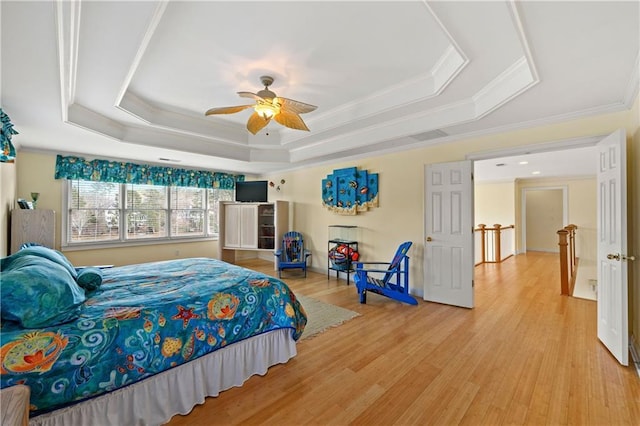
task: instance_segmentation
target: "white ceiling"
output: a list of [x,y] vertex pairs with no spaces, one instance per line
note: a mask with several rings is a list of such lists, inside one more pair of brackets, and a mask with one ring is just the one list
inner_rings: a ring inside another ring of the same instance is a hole
[[580,177],[595,177],[597,170],[598,152],[595,147],[588,146],[554,151],[526,153],[510,156],[474,161],[474,176],[476,182],[490,182],[513,181],[517,179],[534,179]]
[[[464,138],[628,109],[639,90],[640,2],[621,2],[399,1],[273,1],[139,1],[32,2],[3,0],[0,4],[2,39],[1,102],[20,134],[12,139],[23,149],[211,169],[250,174],[262,174],[427,145],[445,143]],[[236,92],[261,90],[260,75],[276,77],[271,89],[281,96],[319,106],[317,110],[303,116],[311,132],[291,130],[273,122],[255,137],[244,128],[250,110],[227,116],[203,116],[208,108],[247,104]],[[579,161],[562,161],[559,168],[544,173],[584,174]],[[478,160],[475,172],[498,173],[509,168]],[[555,164],[548,156],[538,159],[539,164]],[[500,180],[501,174],[491,174],[490,180]]]

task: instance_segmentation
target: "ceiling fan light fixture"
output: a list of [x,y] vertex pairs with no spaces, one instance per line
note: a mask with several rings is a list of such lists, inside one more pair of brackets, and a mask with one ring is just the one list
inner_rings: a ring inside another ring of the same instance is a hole
[[256,113],[257,113],[266,120],[271,118],[279,112],[279,108],[278,108],[274,105],[269,104],[265,103],[258,103],[254,108]]

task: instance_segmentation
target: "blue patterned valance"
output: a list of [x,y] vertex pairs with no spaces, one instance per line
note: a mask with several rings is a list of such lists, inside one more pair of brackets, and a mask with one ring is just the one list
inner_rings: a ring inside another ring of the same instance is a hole
[[11,142],[12,135],[19,133],[13,129],[13,125],[10,120],[9,116],[0,108],[0,121],[1,125],[0,130],[0,146],[2,150],[0,153],[0,162],[6,162],[14,160],[16,155],[15,148]]
[[165,186],[177,186],[233,190],[237,181],[244,181],[244,175],[237,175],[199,170],[183,169],[159,166],[141,165],[132,163],[100,160],[86,160],[80,157],[58,155],[56,160],[55,179],[84,180],[120,183],[147,184]]

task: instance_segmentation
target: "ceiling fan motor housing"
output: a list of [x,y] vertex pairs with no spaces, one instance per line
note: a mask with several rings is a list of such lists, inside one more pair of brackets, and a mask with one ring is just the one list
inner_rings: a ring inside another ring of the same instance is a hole
[[267,89],[263,89],[258,92],[257,95],[265,99],[272,99],[276,97],[276,94],[273,92]]
[[263,98],[268,99],[272,99],[276,97],[276,94],[268,89],[269,86],[273,83],[274,79],[273,77],[269,76],[261,76],[260,79],[265,88],[257,93],[257,95]]

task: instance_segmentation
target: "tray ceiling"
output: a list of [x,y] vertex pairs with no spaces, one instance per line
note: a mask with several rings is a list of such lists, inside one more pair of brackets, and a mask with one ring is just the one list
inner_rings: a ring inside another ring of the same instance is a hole
[[[2,22],[2,103],[21,135],[13,139],[26,149],[196,167],[252,174],[269,173],[342,159],[410,148],[629,108],[638,91],[639,9],[638,2],[377,2],[309,2],[133,1],[33,2],[3,1],[0,6]],[[203,116],[208,108],[247,104],[236,91],[259,92],[261,74],[276,78],[270,89],[282,96],[319,106],[317,110],[303,116],[311,132],[291,130],[272,122],[254,137],[244,127],[252,110],[224,116]]]

